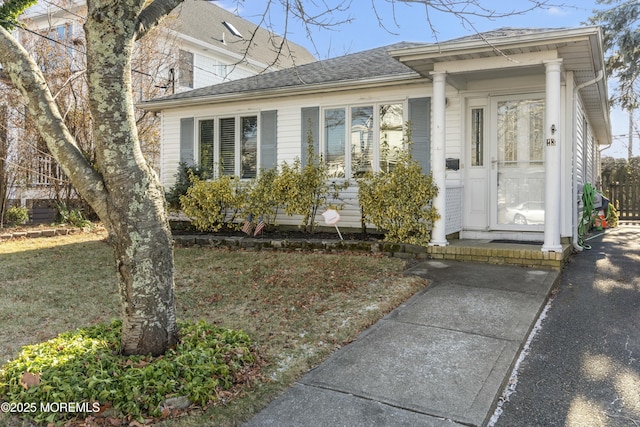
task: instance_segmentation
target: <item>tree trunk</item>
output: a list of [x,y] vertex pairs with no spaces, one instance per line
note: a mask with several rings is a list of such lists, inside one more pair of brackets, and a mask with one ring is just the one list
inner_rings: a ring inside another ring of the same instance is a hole
[[96,163],[109,197],[106,224],[114,250],[119,280],[123,323],[122,338],[122,351],[126,354],[161,354],[178,341],[174,302],[172,238],[168,223],[163,191],[156,176],[143,157],[138,139],[131,87],[131,58],[136,32],[136,17],[142,5],[135,2],[107,2],[95,0],[88,2],[88,15],[85,27],[87,42],[87,72],[96,148]]
[[[177,331],[174,301],[172,238],[166,220],[150,220],[145,223],[135,220],[121,220],[118,229],[110,231],[110,241],[114,248],[115,257],[119,280],[118,286],[121,298],[122,318],[122,353],[127,354],[145,354],[160,355],[177,343]],[[150,211],[155,210],[154,206],[149,206]]]
[[131,57],[134,40],[147,33],[181,0],[154,0],[149,4],[144,0],[87,0],[88,13],[85,29],[87,44],[87,82],[96,156],[94,164],[88,161],[67,128],[40,69],[30,54],[13,38],[4,25],[0,25],[0,53],[3,69],[24,98],[38,130],[49,150],[79,193],[93,208],[109,232],[109,240],[114,249],[123,320],[122,352],[126,354],[160,355],[177,342],[178,334],[175,314],[174,297],[172,238],[168,224],[163,190],[156,175],[142,156],[136,127],[131,86]]

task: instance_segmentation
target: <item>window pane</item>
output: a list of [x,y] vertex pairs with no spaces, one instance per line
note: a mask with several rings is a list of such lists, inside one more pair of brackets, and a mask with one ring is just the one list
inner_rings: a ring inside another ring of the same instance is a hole
[[544,138],[543,132],[544,118],[544,101],[538,101],[532,103],[529,107],[528,111],[530,127],[529,128],[529,139],[530,143],[529,150],[529,161],[538,161],[542,162],[544,154],[543,148]]
[[358,177],[367,172],[372,171],[373,149],[373,106],[367,106],[365,107],[353,107],[351,110],[351,145],[352,177]]
[[498,139],[499,143],[498,160],[507,162],[516,167],[518,161],[543,161],[543,140],[544,100],[515,100],[498,103]]
[[397,162],[398,155],[403,147],[403,104],[380,105],[380,171],[391,172]]
[[235,118],[224,118],[219,120],[220,124],[220,173],[223,175],[235,175]]
[[199,154],[200,168],[209,176],[213,176],[214,154],[214,119],[209,120],[203,120],[199,122]]
[[471,166],[483,166],[484,118],[484,109],[480,108],[475,108],[471,110],[471,157],[472,159]]
[[257,116],[253,116],[251,117],[243,117],[242,120],[241,161],[241,178],[253,178],[256,176],[257,166]]
[[328,168],[329,176],[333,178],[345,178],[345,109],[327,109],[325,113],[325,157]]

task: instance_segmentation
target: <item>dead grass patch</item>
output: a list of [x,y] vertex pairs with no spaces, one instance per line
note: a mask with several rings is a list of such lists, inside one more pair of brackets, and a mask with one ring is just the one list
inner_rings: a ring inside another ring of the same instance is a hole
[[[179,319],[187,321],[205,320],[223,327],[245,330],[259,347],[267,363],[263,375],[270,380],[248,390],[226,404],[164,424],[174,426],[235,425],[248,419],[303,373],[320,362],[336,349],[353,340],[365,329],[427,284],[417,277],[403,277],[404,262],[398,259],[364,255],[235,251],[201,248],[176,248],[175,253],[177,310]],[[16,356],[21,346],[49,339],[62,332],[119,317],[119,307],[111,248],[104,241],[104,231],[68,236],[0,242],[0,340],[0,363]]]

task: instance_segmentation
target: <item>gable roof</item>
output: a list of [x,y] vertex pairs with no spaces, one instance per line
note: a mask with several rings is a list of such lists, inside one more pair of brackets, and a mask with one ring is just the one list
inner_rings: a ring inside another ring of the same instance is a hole
[[402,42],[387,46],[311,63],[282,70],[269,72],[241,79],[179,93],[144,102],[140,106],[153,112],[172,105],[190,105],[209,102],[213,99],[220,100],[228,96],[245,96],[249,93],[256,94],[264,92],[272,93],[279,90],[315,90],[324,85],[352,85],[359,82],[365,82],[413,78],[420,78],[419,74],[392,57],[389,53],[391,50],[421,46],[421,43]]
[[589,118],[600,144],[608,144],[611,140],[611,133],[607,87],[604,59],[603,37],[600,28],[595,26],[577,28],[527,29],[503,28],[472,36],[455,39],[438,45],[424,45],[412,48],[394,50],[390,54],[423,76],[427,76],[438,67],[447,73],[447,83],[463,89],[468,81],[490,77],[495,78],[529,72],[532,67],[538,67],[539,72],[543,72],[543,63],[522,64],[512,60],[499,69],[490,69],[483,71],[472,67],[468,70],[453,70],[455,63],[474,60],[480,65],[483,58],[502,57],[508,59],[521,54],[541,56],[550,51],[562,59],[562,68],[573,73],[574,82],[582,97],[585,113]]
[[[607,88],[604,66],[604,57],[602,35],[598,26],[568,29],[504,28],[438,43],[401,43],[313,63],[285,70],[277,71],[142,102],[141,107],[151,111],[159,111],[165,108],[223,102],[232,99],[246,99],[250,94],[253,99],[281,94],[333,90],[360,85],[414,79],[427,79],[438,64],[494,57],[508,57],[520,54],[536,54],[540,52],[556,52],[563,61],[563,69],[573,72],[575,84],[582,96],[585,112],[594,127],[599,142],[606,145],[611,139],[611,134]],[[447,82],[461,88],[468,79],[495,78],[501,74],[530,73],[531,67],[513,62],[503,69],[461,71],[456,74],[447,72]],[[539,60],[534,67],[544,67]]]
[[296,65],[300,65],[316,61],[315,57],[305,48],[281,37],[208,1],[198,0],[185,0],[172,11],[170,17],[176,18],[170,25],[174,31],[205,43],[236,54],[240,58],[250,58],[268,66],[274,65],[279,68],[286,68]]

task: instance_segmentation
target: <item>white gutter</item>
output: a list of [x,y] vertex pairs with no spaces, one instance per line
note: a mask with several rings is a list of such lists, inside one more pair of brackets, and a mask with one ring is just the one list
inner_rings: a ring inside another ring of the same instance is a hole
[[[573,189],[572,196],[573,194],[572,213],[572,240],[573,248],[580,252],[583,251],[584,248],[578,244],[578,221],[583,220],[578,218],[578,193],[577,170],[577,144],[572,144],[573,160]],[[575,87],[573,93],[574,117],[574,121],[576,120],[575,107],[578,97],[578,92],[585,87],[595,84],[602,80],[604,77],[604,72],[602,68],[595,78],[589,81],[583,83]],[[585,138],[586,132],[585,128],[583,131],[583,138]],[[587,149],[584,145],[586,138],[583,142],[583,149]],[[573,129],[576,129],[575,124]]]

